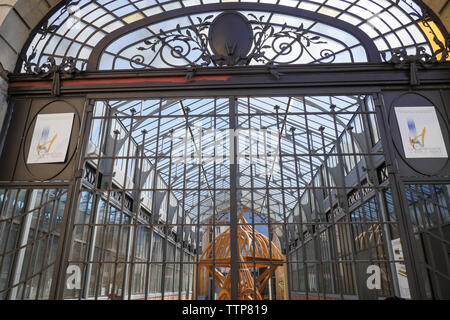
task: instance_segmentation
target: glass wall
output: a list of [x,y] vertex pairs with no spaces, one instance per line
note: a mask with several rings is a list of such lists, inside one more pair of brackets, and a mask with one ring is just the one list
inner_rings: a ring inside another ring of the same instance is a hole
[[[193,259],[192,254],[186,248],[182,249],[178,243],[171,239],[166,239],[159,229],[149,226],[149,218],[143,218],[147,213],[143,212],[136,221],[127,210],[121,211],[111,204],[107,207],[107,201],[101,197],[94,197],[91,192],[83,191],[80,195],[80,202],[73,234],[74,238],[68,266],[76,266],[80,269],[82,276],[82,282],[79,289],[66,288],[64,299],[161,299],[161,287],[163,283],[165,298],[178,298],[180,266],[173,264],[179,260],[182,252],[185,263],[192,263]],[[190,295],[192,291],[193,268],[191,264],[186,264],[183,269],[184,274],[181,292],[183,299]],[[165,262],[163,265],[164,247],[166,250]]]
[[[380,172],[384,162],[372,96],[286,96],[278,97],[201,98],[98,101],[95,106],[85,167],[91,178],[83,180],[69,266],[78,267],[81,278],[79,289],[66,289],[65,299],[218,299],[229,297],[231,268],[238,268],[245,288],[240,288],[241,298],[272,299],[377,299],[399,294],[391,240],[398,238],[395,212],[389,211],[388,182]],[[238,257],[234,263],[230,253],[232,238],[237,237]],[[238,219],[235,236],[230,235],[233,209]],[[367,286],[372,270],[375,276]]]
[[450,216],[449,212],[450,196],[450,185],[442,184],[426,184],[418,185],[406,185],[406,195],[409,207],[409,211],[415,237],[420,253],[420,259],[427,297],[433,299],[450,299]]
[[0,299],[49,299],[52,285],[56,259],[67,197],[67,191],[63,189],[1,189],[0,195]]

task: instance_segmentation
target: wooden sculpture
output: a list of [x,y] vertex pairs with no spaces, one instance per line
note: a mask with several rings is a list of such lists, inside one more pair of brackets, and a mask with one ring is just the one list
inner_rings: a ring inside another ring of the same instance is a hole
[[355,241],[359,247],[360,250],[364,250],[368,249],[369,242],[372,247],[377,247],[382,245],[382,232],[381,225],[379,224],[375,224],[371,225],[367,232],[363,232],[356,237],[355,236]]
[[[238,238],[238,263],[239,269],[238,300],[262,300],[262,293],[269,279],[272,272],[274,273],[277,268],[283,264],[285,258],[280,251],[267,237],[251,228],[241,213],[237,232]],[[210,275],[215,275],[215,280],[221,289],[217,300],[222,300],[231,299],[231,271],[226,276],[216,268],[218,267],[223,268],[231,268],[230,257],[230,227],[227,230],[219,235],[207,246],[200,259],[201,268],[207,268]],[[257,277],[256,282],[249,268],[267,268],[262,274]],[[217,265],[215,269],[213,263]]]
[[[381,224],[372,224],[369,228],[367,232],[363,232],[358,235],[355,239],[356,245],[359,250],[366,250],[371,249],[371,255],[378,259],[382,259],[385,257],[383,245],[383,233],[382,229]],[[380,268],[383,280],[387,282],[389,280],[387,274],[385,270],[386,266],[385,264],[380,264]]]

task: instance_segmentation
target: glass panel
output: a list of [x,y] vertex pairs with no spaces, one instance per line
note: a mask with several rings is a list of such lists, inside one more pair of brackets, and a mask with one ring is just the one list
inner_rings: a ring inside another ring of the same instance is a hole
[[[371,168],[374,159],[382,159],[372,96],[245,96],[234,99],[203,98],[97,101],[90,140],[95,147],[87,151],[85,158],[92,172],[88,181],[91,189],[80,194],[79,211],[75,221],[74,241],[70,263],[82,270],[81,289],[66,292],[66,298],[85,299],[230,299],[230,285],[236,285],[240,299],[382,299],[400,294],[392,241],[398,238],[398,226],[382,164]],[[234,229],[236,233],[237,258],[231,254]],[[238,268],[239,283],[231,283],[232,269]],[[367,278],[373,270],[376,276],[369,287]],[[367,183],[379,177],[379,184]]]
[[[210,21],[221,12],[204,12],[207,8],[205,4],[215,3],[227,5],[228,0],[208,1],[204,0],[186,1],[175,0],[167,2],[147,1],[136,2],[131,0],[117,1],[110,0],[100,3],[91,0],[79,1],[72,0],[65,4],[43,22],[31,40],[26,53],[29,68],[34,63],[40,65],[46,62],[48,56],[54,57],[60,63],[64,57],[73,57],[77,66],[83,70],[94,47],[109,34],[120,32],[130,24],[159,14],[191,7],[197,5],[200,13],[191,15],[185,14],[178,18],[154,24],[125,35],[111,41],[99,65],[102,70],[144,68],[182,67],[193,63],[200,64],[206,62],[201,59],[201,51],[191,49],[199,45],[200,38],[187,34],[199,26],[199,19]],[[367,58],[360,45],[358,54],[354,50],[359,44],[353,35],[325,24],[302,18],[279,14],[273,11],[264,10],[264,5],[268,3],[292,10],[297,8],[335,19],[352,25],[368,35],[374,42],[379,50],[389,59],[392,49],[410,46],[425,48],[428,53],[436,52],[445,41],[435,22],[425,17],[422,9],[411,0],[386,0],[380,1],[370,0],[346,1],[342,0],[322,1],[307,1],[289,0],[281,1],[241,0],[256,5],[253,11],[240,11],[249,18],[256,34],[258,25],[267,23],[274,28],[272,33],[270,26],[266,31],[269,36],[263,55],[265,63],[273,59],[277,63],[337,63],[366,62]],[[290,34],[273,38],[283,27],[285,22],[284,31]],[[177,24],[181,33],[176,44]],[[207,34],[208,26],[200,32]],[[21,71],[27,71],[25,63]],[[84,49],[79,50],[80,44]],[[442,58],[442,54],[436,58]]]
[[[420,260],[427,293],[429,299],[450,299],[450,293],[450,217],[449,212],[450,186],[443,184],[435,184],[431,185],[406,185],[406,196],[408,201],[410,215],[413,225],[413,229],[420,252]],[[399,273],[403,269],[399,268]]]
[[67,191],[60,189],[1,189],[0,194],[1,213],[0,224],[0,299],[49,299],[53,277],[54,265],[58,248],[62,222],[67,198]]

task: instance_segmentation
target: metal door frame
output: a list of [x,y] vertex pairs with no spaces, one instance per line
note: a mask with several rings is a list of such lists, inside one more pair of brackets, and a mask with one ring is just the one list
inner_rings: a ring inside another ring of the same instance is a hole
[[[419,262],[412,257],[417,256],[417,248],[413,239],[411,223],[404,200],[403,183],[398,177],[396,171],[389,170],[389,183],[393,193],[393,198],[397,208],[401,208],[399,215],[400,236],[407,244],[404,249],[405,253],[405,258],[408,274],[412,274],[408,278],[413,299],[425,299],[424,293],[423,280],[418,266]],[[383,112],[383,105],[380,98],[383,95],[379,92],[372,94],[377,97],[376,109],[379,124],[385,123]],[[234,259],[232,277],[232,293],[237,298],[237,263]],[[382,142],[386,149],[390,151],[392,147],[390,143],[386,143],[388,129],[384,125],[380,126],[380,131]],[[233,112],[235,97],[230,95],[230,125],[232,126],[232,119],[236,117]],[[67,265],[60,270],[62,270],[59,279],[62,286],[59,289],[58,299],[62,299],[63,288],[64,284],[62,280],[65,274],[62,271],[66,269]],[[81,177],[77,177],[78,183],[73,184],[74,192],[79,196],[81,188]],[[91,107],[94,99],[108,98],[108,95],[88,95]],[[237,226],[236,214],[235,219],[231,219],[230,224],[232,232],[236,232]],[[172,97],[189,97],[189,90],[185,93],[181,94],[177,93]],[[232,182],[230,188],[232,196],[236,194],[236,185]],[[85,135],[84,139],[88,138],[89,127],[90,123],[86,123]],[[72,206],[72,212],[76,212],[78,201],[72,200],[74,202]],[[390,167],[389,158],[389,152],[385,152],[387,166]],[[232,247],[235,251],[237,247],[237,241],[232,241]],[[68,263],[68,251],[63,261],[65,265]],[[88,111],[87,119],[91,118],[92,107]],[[80,162],[77,170],[83,170],[83,164]],[[236,206],[231,206],[231,212],[237,212]],[[232,164],[231,171],[236,173],[236,169]],[[150,95],[139,95],[139,97],[147,97]],[[202,96],[206,97],[210,96],[202,93]],[[113,97],[117,97],[120,95],[114,94]],[[87,141],[83,140],[84,147]],[[70,232],[66,237],[71,237]],[[214,90],[215,95],[219,91]],[[70,243],[69,239],[65,242]],[[288,90],[293,92],[296,90]],[[73,216],[72,218],[72,226],[73,224]],[[228,96],[226,94],[221,96]]]
[[[363,64],[348,66],[299,66],[279,67],[278,70],[285,74],[281,79],[274,79],[267,75],[267,70],[261,67],[247,68],[215,68],[199,71],[197,75],[213,75],[218,72],[230,74],[233,81],[224,83],[216,80],[198,81],[187,81],[181,85],[168,83],[157,79],[164,76],[177,76],[183,79],[184,71],[176,70],[168,70],[161,72],[123,72],[117,79],[126,81],[130,76],[137,79],[148,76],[155,77],[157,82],[152,85],[144,83],[125,87],[112,84],[91,84],[99,77],[113,78],[116,72],[102,73],[90,72],[77,77],[80,84],[72,85],[62,81],[61,98],[68,96],[79,95],[85,96],[88,102],[85,110],[82,131],[83,137],[79,139],[79,150],[73,180],[66,186],[70,188],[71,202],[65,212],[75,212],[81,183],[83,165],[80,160],[88,138],[90,119],[92,115],[92,104],[94,99],[119,97],[128,98],[138,95],[144,97],[180,97],[205,96],[205,89],[209,89],[208,95],[234,96],[260,94],[270,87],[277,95],[294,94],[299,95],[306,94],[315,95],[357,93],[378,95],[377,109],[379,124],[384,123],[382,90],[411,90],[408,74],[388,65],[382,64]],[[412,237],[410,222],[407,213],[403,185],[395,171],[389,170],[389,176],[394,198],[401,211],[401,228],[403,236],[409,245],[405,250],[408,272],[411,273],[410,284],[413,298],[420,299],[424,298],[424,290],[416,261],[412,257],[417,256],[417,249],[411,241]],[[32,99],[47,96],[51,82],[43,83],[40,78],[26,75],[10,75],[10,94],[14,97],[24,97]],[[58,253],[57,261],[62,262],[54,276],[51,293],[52,298],[62,299],[64,272],[68,254],[67,247],[61,244],[70,244],[70,236],[66,234],[73,222],[72,214],[66,216],[63,223],[64,233]],[[419,89],[439,89],[447,91],[450,87],[450,78],[448,77],[449,63],[444,63],[430,70],[419,70],[419,76],[423,80]],[[389,151],[385,153],[386,161],[391,158],[392,147],[389,137],[389,131],[384,124],[380,129],[383,144]],[[41,183],[12,183],[18,186],[39,186]],[[316,74],[311,82],[311,72]],[[378,79],[373,79],[373,74],[378,74]],[[12,111],[10,107],[9,117]]]

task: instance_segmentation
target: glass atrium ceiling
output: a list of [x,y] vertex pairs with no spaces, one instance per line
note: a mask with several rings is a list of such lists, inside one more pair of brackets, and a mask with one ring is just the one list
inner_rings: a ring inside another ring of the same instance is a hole
[[[282,222],[297,205],[299,197],[311,183],[325,161],[330,168],[337,167],[336,141],[340,141],[342,152],[347,153],[349,172],[360,158],[361,149],[344,136],[349,124],[353,126],[355,134],[362,133],[361,112],[365,99],[361,96],[300,96],[296,97],[243,97],[236,100],[236,144],[237,182],[236,199],[238,206],[250,208],[261,217],[267,217],[269,208],[272,222]],[[202,223],[207,221],[215,209],[216,216],[230,211],[230,161],[230,122],[228,98],[190,98],[192,99],[116,101],[97,102],[91,141],[96,145],[101,144],[101,123],[105,116],[106,106],[110,107],[113,115],[110,136],[114,136],[112,132],[118,130],[116,149],[116,167],[128,167],[129,181],[133,177],[133,163],[140,161],[141,154],[136,153],[144,144],[142,171],[153,170],[156,165],[159,176],[156,189],[162,192],[171,191],[171,207],[183,207],[193,223],[200,215]],[[150,194],[153,189],[153,181],[151,173],[141,181],[142,192]],[[96,152],[91,152],[86,159],[97,160]],[[129,131],[133,139],[129,148],[126,141]],[[331,177],[327,187],[334,185]]]
[[[241,2],[256,5],[276,5],[280,8],[295,8],[329,17],[346,23],[368,36],[373,42],[380,53],[385,53],[388,60],[393,48],[406,48],[410,54],[416,54],[416,47],[423,46],[429,55],[439,47],[434,41],[435,36],[443,42],[443,37],[433,22],[424,18],[424,13],[419,5],[411,0],[268,0],[185,0],[181,1],[161,0],[86,0],[76,1],[72,0],[52,14],[40,28],[24,52],[29,63],[44,64],[48,57],[54,57],[59,64],[64,57],[74,57],[79,70],[85,70],[89,59],[95,47],[105,38],[147,18],[156,17],[160,14],[197,6],[200,13],[181,16],[154,23],[150,23],[133,31],[108,40],[97,67],[102,70],[125,69],[143,69],[178,67],[200,62],[199,52],[192,51],[193,45],[192,39],[179,46],[174,46],[168,51],[163,50],[157,40],[161,40],[160,30],[173,35],[179,30],[184,36],[189,29],[202,27],[199,19],[210,21],[221,12],[216,8],[210,12],[205,12],[207,5]],[[304,64],[309,63],[347,63],[368,61],[367,53],[356,37],[348,32],[315,20],[260,10],[251,11],[240,10],[251,22],[255,34],[257,24],[269,24],[274,27],[273,33],[281,32],[285,21],[287,30],[295,34],[301,28],[300,42],[290,50],[283,46],[283,38],[269,40],[269,45],[266,49],[264,63],[273,58],[276,63]],[[280,47],[284,52],[279,55]],[[208,34],[205,28],[202,33]],[[262,62],[252,61],[257,64]]]

